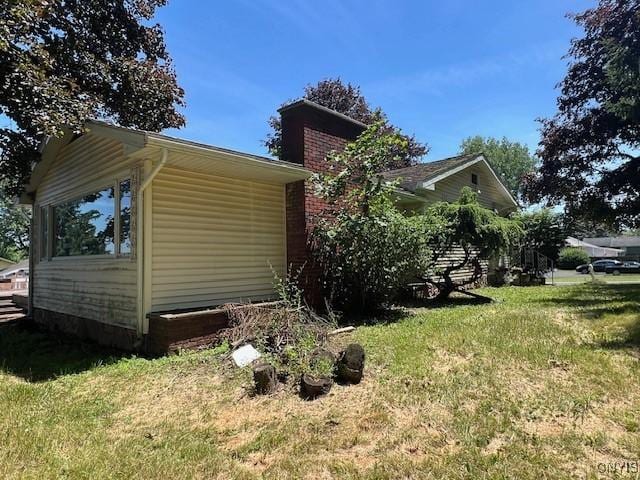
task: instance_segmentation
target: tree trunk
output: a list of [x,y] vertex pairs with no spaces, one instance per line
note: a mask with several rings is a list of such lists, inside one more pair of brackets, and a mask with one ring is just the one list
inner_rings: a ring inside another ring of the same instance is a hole
[[363,347],[358,344],[350,344],[340,356],[337,368],[337,377],[340,382],[345,383],[357,384],[361,381],[363,374],[365,358],[365,353]]
[[300,394],[304,399],[311,400],[328,393],[333,385],[333,380],[328,377],[317,377],[307,374],[301,376],[300,389]]
[[253,375],[256,393],[261,394],[268,394],[276,390],[277,380],[276,371],[274,367],[268,364],[262,363],[253,367]]

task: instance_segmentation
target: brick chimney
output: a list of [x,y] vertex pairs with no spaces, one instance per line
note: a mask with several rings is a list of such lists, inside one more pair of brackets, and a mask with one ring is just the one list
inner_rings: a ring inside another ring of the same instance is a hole
[[[325,159],[329,151],[340,151],[350,142],[356,139],[365,129],[366,125],[337,112],[307,100],[300,100],[280,108],[282,133],[281,160],[299,164],[316,173],[328,172],[328,165]],[[304,264],[302,283],[309,304],[320,309],[324,306],[319,280],[320,272],[318,266],[314,264],[309,247],[309,235],[315,222],[322,214],[327,204],[314,194],[311,180],[287,184],[286,192],[287,263],[296,269]]]

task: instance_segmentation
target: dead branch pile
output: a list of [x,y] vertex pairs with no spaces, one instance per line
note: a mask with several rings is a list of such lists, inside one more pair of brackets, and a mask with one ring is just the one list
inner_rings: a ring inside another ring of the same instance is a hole
[[222,337],[229,342],[233,348],[246,343],[255,343],[267,353],[281,355],[287,346],[296,345],[304,339],[312,339],[316,345],[323,345],[326,341],[328,332],[336,327],[336,322],[332,315],[325,317],[318,315],[305,305],[295,308],[288,306],[283,302],[275,302],[270,304],[227,304],[223,307],[229,319],[229,328],[222,332]]

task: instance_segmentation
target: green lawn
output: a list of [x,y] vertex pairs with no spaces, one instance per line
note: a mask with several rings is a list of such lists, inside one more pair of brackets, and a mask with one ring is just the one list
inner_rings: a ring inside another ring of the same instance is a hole
[[313,478],[516,478],[521,479],[598,478],[598,465],[640,458],[640,285],[583,285],[572,287],[547,287],[482,289],[497,302],[479,305],[458,298],[447,306],[411,309],[358,328],[347,340],[362,341],[368,354],[365,380],[358,386],[335,386],[328,397],[308,403],[286,389],[268,397],[251,397],[248,373],[220,367],[218,351],[204,351],[153,360],[112,356],[90,347],[70,344],[8,326],[0,327],[0,478]]
[[[640,283],[640,274],[623,274],[619,275],[605,274],[607,275],[598,274],[596,277],[597,281],[603,282],[609,284]],[[577,274],[575,275],[563,276],[554,278],[554,284],[573,283],[587,283],[591,282],[591,275]],[[548,281],[550,284],[550,277]]]

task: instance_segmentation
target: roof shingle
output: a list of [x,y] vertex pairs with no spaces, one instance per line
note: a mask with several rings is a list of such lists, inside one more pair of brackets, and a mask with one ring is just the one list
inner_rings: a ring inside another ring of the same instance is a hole
[[421,183],[436,177],[443,173],[475,159],[480,155],[476,154],[468,154],[426,163],[422,163],[417,165],[389,171],[381,173],[382,177],[390,181],[401,179],[399,184],[400,188],[411,192],[415,192],[417,186]]

